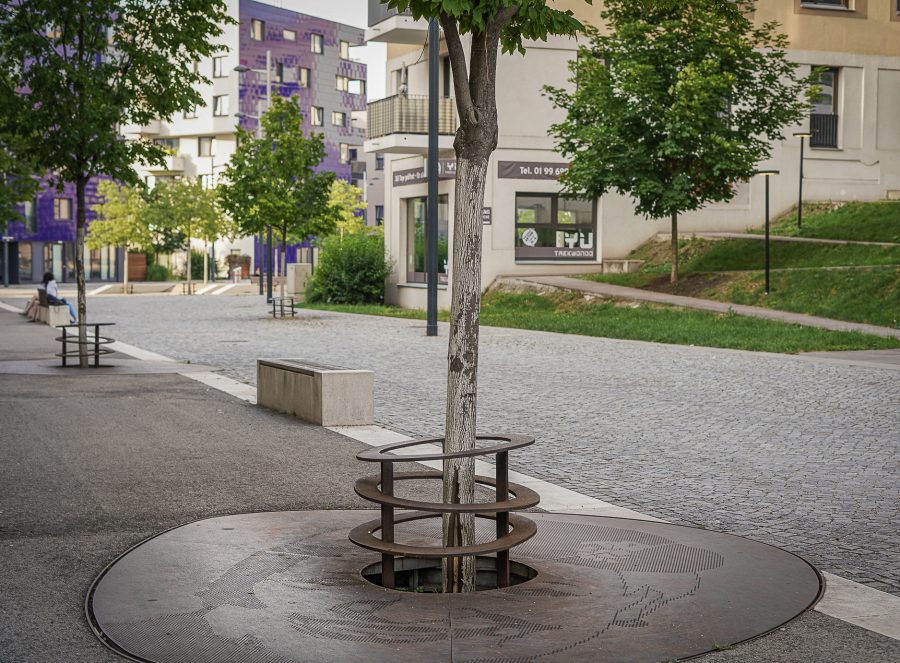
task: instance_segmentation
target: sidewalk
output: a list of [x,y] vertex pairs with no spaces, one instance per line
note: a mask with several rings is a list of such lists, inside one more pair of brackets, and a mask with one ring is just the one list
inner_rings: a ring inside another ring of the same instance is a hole
[[568,277],[556,276],[524,276],[498,279],[497,283],[526,283],[620,299],[651,302],[720,313],[734,313],[740,315],[762,318],[788,323],[839,331],[853,331],[890,338],[900,338],[900,329],[894,329],[873,325],[837,320],[773,309],[721,302],[699,298],[689,297]]
[[[50,661],[115,663],[124,660],[106,649],[92,634],[84,619],[84,593],[103,568],[131,546],[170,527],[209,516],[259,511],[364,508],[371,506],[354,496],[351,484],[368,469],[353,458],[365,445],[333,432],[264,410],[177,374],[118,374],[75,370],[52,376],[3,373],[3,363],[12,360],[52,361],[54,329],[25,322],[20,316],[0,309],[0,447],[4,458],[0,471],[0,660],[25,663]],[[786,661],[816,663],[864,661],[874,663],[894,661],[900,653],[900,643],[817,612],[809,612],[770,635],[702,658],[710,663]]]

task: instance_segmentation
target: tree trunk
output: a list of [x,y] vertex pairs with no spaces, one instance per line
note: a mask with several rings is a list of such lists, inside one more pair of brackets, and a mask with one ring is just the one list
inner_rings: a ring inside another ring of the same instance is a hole
[[203,282],[204,286],[208,284],[209,266],[209,261],[208,263],[209,255],[209,241],[205,242],[204,265],[204,277]]
[[280,286],[280,295],[283,299],[285,295],[286,279],[287,274],[286,253],[286,233],[282,233],[281,250],[281,266],[282,278]]
[[192,295],[192,252],[190,230],[189,228],[186,239],[187,245],[187,261],[186,263],[187,267],[186,274],[187,294]]
[[128,295],[128,288],[129,266],[129,252],[127,243],[124,248],[124,261],[123,284],[123,293]]
[[[473,448],[475,443],[477,402],[477,377],[481,288],[482,223],[481,215],[488,159],[457,159],[453,252],[451,317],[449,335],[447,397],[444,452],[454,452]],[[444,474],[443,499],[445,503],[474,502],[474,458],[444,460]],[[444,569],[444,591],[457,592],[474,591],[475,573],[474,556],[451,559]],[[471,545],[474,541],[474,517],[470,514],[444,515],[444,546]]]
[[87,178],[79,176],[76,180],[76,202],[77,208],[76,215],[75,264],[77,291],[78,328],[79,350],[79,364],[81,368],[89,367],[86,331],[86,290],[84,266],[84,246],[86,219],[85,198],[85,190],[87,182]]
[[673,212],[671,215],[671,249],[672,253],[670,281],[673,284],[677,283],[678,279],[678,245],[677,212]]

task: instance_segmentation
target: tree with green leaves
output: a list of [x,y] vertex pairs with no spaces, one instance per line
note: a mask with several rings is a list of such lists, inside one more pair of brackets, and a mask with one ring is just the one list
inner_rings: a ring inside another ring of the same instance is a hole
[[[496,67],[500,53],[524,52],[523,39],[545,39],[549,35],[573,35],[583,27],[570,11],[557,10],[547,0],[385,0],[389,6],[402,11],[411,10],[413,18],[438,19],[445,38],[451,67],[459,122],[454,144],[456,156],[454,236],[444,452],[452,452],[473,449],[476,441],[476,407],[482,247],[482,211],[488,162],[497,145]],[[470,503],[474,501],[474,460],[470,459],[444,460],[444,501],[448,503]],[[474,591],[475,561],[472,556],[444,563],[444,591]],[[474,542],[474,517],[465,515],[444,518],[443,542],[446,546],[469,545]]]
[[17,205],[22,202],[32,199],[39,187],[39,181],[34,176],[34,169],[19,139],[12,135],[0,135],[0,223],[8,233],[8,224],[13,221],[22,220]]
[[671,218],[672,248],[671,282],[678,281],[678,215],[734,196],[737,184],[752,177],[758,163],[770,157],[774,141],[783,139],[782,128],[801,120],[808,113],[813,79],[799,75],[797,66],[786,58],[787,40],[774,21],[756,25],[753,20],[755,0],[606,0],[601,14],[609,33],[588,29],[589,39],[570,66],[574,89],[546,88],[554,105],[568,112],[565,120],[550,129],[562,153],[571,159],[571,169],[560,179],[569,193],[598,197],[613,189],[634,199],[637,213],[653,219]]
[[99,249],[105,246],[124,247],[123,291],[128,294],[128,273],[129,269],[128,256],[131,249],[141,250],[149,247],[152,243],[151,235],[144,215],[146,204],[141,191],[137,188],[118,184],[110,180],[103,180],[98,185],[98,194],[102,197],[102,201],[91,208],[97,215],[90,225],[85,240],[85,245],[91,249]]
[[214,40],[230,22],[225,0],[94,0],[85,3],[68,0],[20,0],[0,4],[0,132],[20,136],[38,171],[56,186],[71,182],[76,188],[76,224],[75,261],[78,298],[80,365],[88,366],[85,324],[87,320],[83,254],[86,220],[85,188],[90,179],[104,174],[123,183],[136,183],[135,163],[163,163],[164,149],[145,140],[123,140],[119,127],[129,124],[144,125],[157,118],[169,119],[173,114],[204,103],[195,85],[208,80],[194,70],[194,62],[223,50]]
[[359,188],[342,179],[338,178],[333,181],[329,193],[329,204],[336,218],[336,229],[341,238],[346,234],[358,234],[369,231],[374,233],[383,232],[381,227],[367,227],[363,218],[358,214],[367,208],[367,202],[363,200],[363,191]]
[[[271,225],[276,231],[281,243],[283,275],[286,275],[286,250],[288,242],[302,242],[313,236],[325,236],[333,232],[336,222],[335,213],[328,202],[335,173],[315,170],[325,157],[324,136],[318,133],[305,134],[302,128],[302,116],[296,97],[289,99],[274,95],[271,108],[261,117],[262,137],[257,138],[243,129],[238,129],[239,145],[223,175],[223,182],[218,186],[222,205],[244,235],[255,235]],[[280,291],[284,296],[284,279]]]
[[147,225],[156,228],[168,228],[172,233],[184,238],[182,247],[187,252],[186,273],[188,293],[192,293],[192,261],[191,240],[195,238],[206,239],[219,236],[223,217],[218,205],[218,197],[215,189],[204,188],[198,179],[182,178],[158,183],[151,192],[143,216]]

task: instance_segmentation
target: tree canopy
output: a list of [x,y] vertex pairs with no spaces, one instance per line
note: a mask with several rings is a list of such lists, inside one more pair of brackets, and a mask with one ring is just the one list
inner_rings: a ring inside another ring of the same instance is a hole
[[368,231],[375,233],[383,232],[383,228],[376,226],[367,227],[364,218],[358,214],[367,208],[367,203],[363,199],[363,191],[359,188],[342,179],[338,178],[332,182],[329,194],[329,203],[336,220],[336,229],[341,238],[346,234],[357,234]]
[[[579,49],[578,57],[570,64],[572,89],[546,88],[554,105],[566,111],[566,119],[550,128],[561,153],[571,159],[571,168],[560,180],[569,192],[597,197],[612,189],[634,198],[637,212],[653,219],[671,217],[676,227],[678,214],[700,208],[711,202],[731,200],[739,182],[752,176],[759,162],[770,157],[774,141],[782,139],[782,128],[801,120],[808,111],[812,83],[786,55],[787,40],[773,21],[756,26],[753,19],[754,0],[733,2],[701,0],[606,0],[601,14],[609,33],[587,27],[589,42]],[[678,266],[673,258],[673,280]]]
[[152,246],[152,239],[144,216],[145,202],[141,191],[136,188],[125,185],[121,185],[109,180],[103,180],[98,185],[98,193],[103,199],[91,208],[97,215],[90,225],[85,241],[87,248],[97,249],[108,245],[125,247],[131,249],[142,249]]

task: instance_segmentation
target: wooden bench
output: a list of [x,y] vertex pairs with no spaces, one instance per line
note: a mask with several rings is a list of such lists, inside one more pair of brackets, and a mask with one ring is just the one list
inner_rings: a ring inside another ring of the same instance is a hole
[[[80,343],[78,336],[78,324],[55,325],[62,329],[63,335],[54,339],[62,343],[62,352],[55,354],[62,359],[62,367],[68,367],[67,359],[80,359],[79,349]],[[93,367],[100,367],[100,356],[113,353],[112,349],[104,347],[114,342],[112,338],[100,335],[100,327],[112,326],[116,323],[86,323],[85,327],[94,327],[94,335],[88,335],[85,341],[89,354],[93,354]],[[75,334],[68,334],[68,329],[75,329]],[[69,344],[74,344],[74,350],[68,348]]]
[[257,401],[259,405],[281,412],[291,414],[301,419],[324,426],[370,425],[374,423],[374,375],[371,371],[347,369],[310,362],[299,359],[258,359],[257,364]]
[[39,304],[38,315],[38,320],[53,327],[58,327],[63,325],[67,325],[70,321],[70,312],[68,306],[64,304],[53,305],[49,304],[46,291],[42,287],[38,291]]

